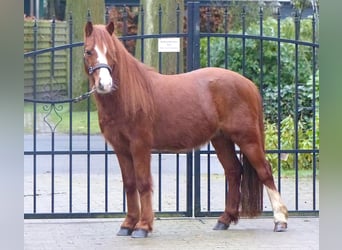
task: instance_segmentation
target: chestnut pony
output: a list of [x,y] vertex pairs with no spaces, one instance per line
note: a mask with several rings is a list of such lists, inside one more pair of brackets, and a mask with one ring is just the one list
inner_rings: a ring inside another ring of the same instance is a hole
[[[274,231],[286,231],[288,212],[276,188],[269,164],[265,157],[262,101],[257,87],[248,79],[237,73],[222,68],[205,68],[182,74],[170,75],[163,75],[135,59],[125,48],[121,42],[114,34],[114,26],[112,22],[107,25],[93,25],[90,21],[85,25],[84,48],[84,62],[91,88],[94,92],[98,113],[100,129],[105,139],[114,149],[120,166],[127,199],[127,214],[117,234],[121,236],[131,235],[131,237],[147,237],[153,228],[154,214],[152,210],[152,180],[150,164],[151,158],[151,150],[179,152],[189,151],[210,141],[215,149],[218,158],[223,167],[229,186],[225,209],[214,228],[216,230],[226,230],[231,223],[237,223],[240,216],[255,217],[262,211],[262,189],[265,184],[271,203],[274,215]],[[235,144],[239,146],[244,158],[242,165],[236,155]]]

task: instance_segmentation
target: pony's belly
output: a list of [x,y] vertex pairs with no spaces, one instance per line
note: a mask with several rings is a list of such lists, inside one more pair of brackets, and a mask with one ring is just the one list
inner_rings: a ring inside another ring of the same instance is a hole
[[214,136],[218,129],[219,123],[219,119],[214,102],[212,101],[211,94],[207,91],[207,87],[200,84],[190,84],[186,85],[177,85],[178,92],[171,88],[159,90],[160,92],[165,91],[162,96],[162,98],[155,99],[156,109],[156,117],[153,122],[153,145],[155,149],[173,151],[187,151],[200,146],[207,142]]
[[194,127],[186,132],[170,129],[170,130],[155,134],[153,146],[153,149],[161,151],[167,151],[186,152],[199,147],[209,141],[216,133],[216,129],[209,129],[208,127],[203,129]]

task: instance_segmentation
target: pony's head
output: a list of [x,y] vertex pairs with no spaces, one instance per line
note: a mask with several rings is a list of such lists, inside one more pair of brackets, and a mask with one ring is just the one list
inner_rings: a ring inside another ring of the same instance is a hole
[[151,86],[151,73],[153,70],[137,60],[126,50],[123,44],[114,34],[114,25],[111,21],[108,25],[94,25],[90,22],[86,23],[84,37],[84,62],[85,70],[88,75],[91,89],[95,89],[97,93],[104,94],[111,93],[118,88],[115,92],[115,97],[110,100],[117,100],[121,105],[119,106],[127,116],[133,117],[140,112],[147,114],[150,118],[154,115],[153,96],[153,92]]
[[92,22],[88,21],[85,27],[84,40],[84,62],[85,70],[88,75],[90,83],[90,88],[95,88],[98,93],[103,94],[109,93],[115,89],[116,85],[112,77],[112,73],[114,65],[114,57],[109,55],[109,51],[112,51],[112,49],[107,47],[111,45],[111,36],[114,30],[114,25],[111,21],[107,26],[101,25],[93,25]]

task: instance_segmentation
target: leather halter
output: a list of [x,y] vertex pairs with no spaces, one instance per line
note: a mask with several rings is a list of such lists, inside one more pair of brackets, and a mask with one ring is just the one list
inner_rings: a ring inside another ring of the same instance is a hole
[[99,63],[93,66],[88,67],[88,71],[89,75],[92,75],[96,70],[101,68],[105,68],[109,70],[110,74],[112,73],[112,68],[108,65],[103,63]]
[[[110,74],[112,74],[112,68],[107,64],[102,63],[98,63],[93,66],[88,67],[88,71],[89,75],[92,75],[94,72],[95,71],[101,68],[105,68],[109,70]],[[113,90],[119,89],[118,88],[118,87],[117,83],[114,78],[113,81]],[[93,88],[94,91],[90,91],[91,93],[95,91],[95,88],[94,90]]]

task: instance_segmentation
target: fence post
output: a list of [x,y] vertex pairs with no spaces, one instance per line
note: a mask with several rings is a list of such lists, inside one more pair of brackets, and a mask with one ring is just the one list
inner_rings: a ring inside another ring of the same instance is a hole
[[187,70],[188,72],[199,68],[200,66],[200,29],[199,6],[199,2],[197,1],[193,2],[189,0],[187,7],[187,30],[188,34],[187,49]]
[[[187,4],[187,34],[188,32],[187,41],[187,72],[200,68],[200,30],[199,5],[199,1],[189,1]],[[193,216],[193,156],[193,152],[187,154],[187,208],[188,216]],[[196,217],[197,212],[196,205],[199,200],[196,194],[197,193],[199,196],[200,192],[195,191],[195,215]],[[196,157],[200,156],[196,150],[195,155],[195,165],[199,162]],[[195,182],[195,189],[196,191],[196,185],[198,189],[198,186]],[[195,166],[195,169],[199,169],[199,168]],[[199,178],[195,177],[195,181]]]

